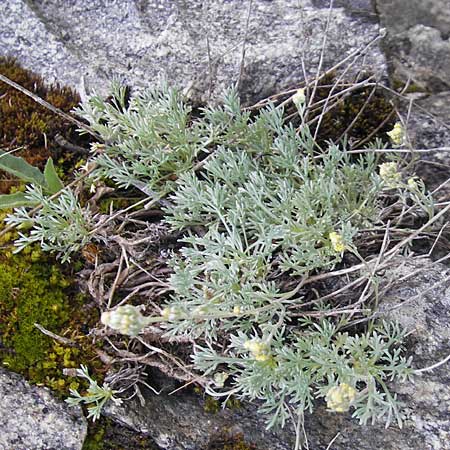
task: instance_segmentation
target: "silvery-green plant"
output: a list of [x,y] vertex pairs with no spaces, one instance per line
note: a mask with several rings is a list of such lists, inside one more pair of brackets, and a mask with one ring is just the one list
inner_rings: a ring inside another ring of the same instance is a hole
[[93,175],[94,179],[100,177],[112,179],[119,187],[135,187],[147,194],[160,190],[179,173],[191,169],[194,160],[199,151],[205,148],[204,136],[197,132],[196,128],[190,126],[190,116],[191,108],[184,103],[177,91],[164,86],[160,89],[149,89],[133,97],[128,104],[126,97],[126,89],[118,83],[112,83],[112,101],[109,103],[99,96],[93,95],[77,109],[78,114],[89,122],[94,130],[100,135],[106,144],[104,149],[96,158],[97,168]]
[[[174,272],[169,281],[173,292],[160,317],[145,318],[134,310],[108,312],[104,323],[125,334],[136,336],[149,322],[160,321],[168,336],[189,335],[194,341],[193,361],[196,369],[211,377],[210,393],[219,397],[233,395],[262,402],[261,411],[268,415],[268,425],[283,424],[292,412],[312,411],[316,399],[325,398],[329,408],[337,412],[353,409],[353,415],[363,423],[383,417],[388,424],[394,417],[401,424],[399,404],[386,385],[386,380],[406,380],[411,373],[410,360],[404,357],[401,345],[404,335],[397,325],[371,321],[370,331],[353,335],[343,329],[349,319],[344,313],[337,314],[338,319],[325,318],[332,305],[318,305],[311,319],[301,318],[302,296],[297,288],[287,289],[282,282],[291,279],[298,283],[312,272],[329,270],[342,261],[345,252],[352,252],[359,257],[355,241],[361,229],[381,224],[383,194],[396,189],[401,202],[413,201],[432,215],[432,205],[419,183],[405,182],[395,163],[379,167],[377,157],[370,151],[357,157],[334,144],[324,151],[319,151],[306,125],[297,130],[284,122],[282,109],[269,106],[254,117],[242,110],[236,92],[230,91],[225,97],[223,106],[206,108],[199,119],[189,122],[180,95],[165,88],[161,93],[140,94],[127,104],[108,105],[96,97],[83,107],[83,115],[107,141],[105,153],[96,157],[101,169],[96,175],[113,179],[122,186],[145,186],[161,191],[170,183],[170,204],[165,207],[166,221],[174,231],[183,231],[182,248],[169,262]],[[170,167],[151,163],[152,158],[162,158],[161,149],[169,153]],[[295,99],[299,113],[303,115],[303,96]],[[199,170],[195,158],[208,156]],[[153,131],[146,135],[139,122]],[[172,133],[184,137],[182,146]],[[152,137],[155,127],[164,131]],[[178,160],[177,152],[184,156]]]
[[[198,119],[191,119],[190,110],[179,93],[166,86],[137,94],[128,101],[123,88],[115,84],[111,102],[92,96],[78,111],[103,138],[105,145],[93,157],[97,165],[93,178],[107,178],[123,188],[138,187],[147,197],[172,192],[165,207],[166,221],[175,232],[183,231],[182,247],[170,261],[173,272],[169,282],[172,293],[159,317],[144,317],[138,307],[124,305],[103,314],[102,321],[117,331],[133,337],[144,331],[147,324],[161,322],[168,336],[189,336],[195,342],[192,355],[195,368],[211,378],[210,393],[219,397],[232,394],[262,403],[261,411],[268,415],[268,425],[283,424],[291,414],[312,410],[316,399],[325,399],[329,408],[337,412],[349,410],[363,423],[383,416],[388,424],[395,417],[401,423],[401,416],[395,396],[390,393],[386,380],[405,380],[410,375],[410,360],[403,356],[402,341],[405,334],[394,324],[370,321],[367,331],[352,334],[346,329],[352,316],[326,303],[317,303],[311,311],[301,309],[304,301],[299,285],[312,273],[331,270],[342,261],[345,251],[360,258],[356,242],[362,228],[383,227],[383,197],[394,196],[404,205],[411,201],[431,215],[432,205],[421,183],[412,178],[405,183],[397,165],[379,166],[375,152],[368,151],[358,156],[348,154],[344,148],[332,144],[324,151],[318,148],[306,124],[297,129],[285,123],[282,109],[270,105],[255,115],[243,111],[235,90],[228,91],[222,106],[205,108]],[[30,239],[62,253],[65,258],[89,239],[89,217],[69,191],[52,202],[35,188],[28,193],[45,206],[36,216],[30,217],[27,209],[17,210],[9,221],[17,225],[33,222],[35,227],[28,237],[20,236],[24,244]],[[298,92],[294,100],[300,115],[304,113],[304,92]],[[70,220],[67,211],[69,202],[79,220]]]
[[[55,253],[64,262],[70,260],[71,254],[79,250],[91,240],[92,217],[87,207],[81,207],[74,192],[68,188],[62,190],[58,196],[52,199],[49,195],[44,194],[40,186],[30,185],[26,188],[24,199],[31,205],[40,205],[39,209],[33,213],[31,207],[25,207],[15,208],[13,213],[9,214],[5,220],[6,224],[15,226],[19,231],[19,237],[15,242],[17,252],[34,243],[38,243],[44,251]],[[20,231],[26,229],[26,232]]]
[[[315,322],[303,320],[300,326],[278,328],[271,334],[267,329],[257,336],[239,331],[231,336],[227,350],[219,350],[213,346],[195,345],[194,361],[196,367],[205,373],[213,375],[227,368],[228,389],[217,390],[213,383],[207,391],[213,396],[226,397],[232,394],[241,398],[260,401],[260,411],[269,417],[268,426],[285,423],[290,417],[292,410],[302,415],[305,410],[313,411],[316,399],[324,398],[330,411],[343,412],[352,409],[353,415],[362,425],[382,417],[388,424],[395,419],[401,427],[402,416],[396,396],[390,392],[386,384],[387,380],[406,381],[412,373],[411,360],[401,355],[404,350],[400,344],[406,334],[395,323],[379,322],[372,332],[351,335],[347,332],[339,331],[339,326],[327,319]],[[342,386],[347,386],[343,393]]]
[[120,392],[113,390],[106,382],[101,386],[90,376],[87,367],[82,364],[79,369],[76,370],[76,375],[87,380],[89,384],[86,394],[82,395],[75,389],[70,389],[71,396],[65,400],[70,406],[74,406],[82,404],[89,405],[87,406],[88,414],[88,418],[92,418],[94,421],[99,419],[101,411],[106,402],[110,401],[110,400],[119,405],[123,401],[114,395]]

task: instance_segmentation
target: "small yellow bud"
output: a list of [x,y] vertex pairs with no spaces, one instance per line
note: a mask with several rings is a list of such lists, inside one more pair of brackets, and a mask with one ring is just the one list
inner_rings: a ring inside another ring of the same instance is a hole
[[148,319],[141,314],[140,308],[132,305],[123,305],[125,306],[120,306],[113,310],[103,312],[101,316],[101,322],[111,328],[125,335],[136,336],[148,325]]
[[306,100],[305,89],[303,88],[301,88],[297,90],[297,92],[293,95],[292,99],[293,103],[298,107],[304,104]]
[[229,375],[225,372],[217,372],[218,373],[215,373],[213,378],[214,380],[214,384],[217,385],[215,386],[220,388],[224,387],[225,381],[228,379]]
[[179,309],[175,307],[167,307],[162,310],[162,318],[167,321],[172,321],[179,317]]
[[387,132],[387,134],[391,140],[392,143],[397,146],[403,144],[404,140],[405,134],[402,124],[400,122],[396,122],[392,130],[389,132]]
[[237,315],[239,315],[241,312],[241,307],[239,305],[235,305],[233,308],[233,313]]
[[354,388],[349,385],[345,383],[342,383],[338,386],[332,387],[328,392],[326,396],[327,407],[331,410],[337,412],[345,412],[349,410],[351,403],[355,400],[357,392]]
[[343,239],[341,235],[335,232],[331,232],[329,235],[329,239],[330,239],[333,250],[339,253],[343,252],[346,248],[345,243],[344,245]]
[[409,178],[407,182],[408,187],[413,191],[418,191],[419,189],[417,182],[415,178]]
[[401,180],[401,174],[398,170],[396,162],[387,162],[379,165],[379,174],[382,180],[386,183],[388,187],[394,188],[398,186],[398,184]]
[[255,360],[260,362],[267,361],[271,359],[270,350],[267,344],[257,339],[252,339],[244,343],[244,348],[249,351],[251,355]]
[[208,307],[204,305],[200,306],[199,306],[194,309],[193,312],[194,317],[200,317],[205,316],[208,312]]

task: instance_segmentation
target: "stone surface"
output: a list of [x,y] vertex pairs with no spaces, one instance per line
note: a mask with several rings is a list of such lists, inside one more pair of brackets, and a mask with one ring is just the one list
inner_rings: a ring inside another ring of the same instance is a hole
[[[328,412],[323,404],[318,405],[314,415],[306,415],[305,425],[310,450],[325,450],[334,438],[332,450],[450,450],[450,374],[447,363],[434,370],[414,375],[412,382],[395,385],[394,390],[405,404],[406,419],[402,430],[395,425],[385,429],[383,424],[360,427],[348,414],[339,414]],[[106,409],[108,415],[130,427],[149,434],[161,448],[169,450],[203,450],[220,435],[241,434],[248,443],[254,443],[259,450],[291,450],[294,440],[294,430],[290,427],[270,433],[264,430],[264,422],[256,413],[254,408],[221,411],[215,414],[207,413],[199,397],[187,393],[180,395],[149,395],[144,408],[136,400],[118,407],[111,405]],[[450,352],[450,268],[426,260],[399,258],[396,262],[397,268],[389,272],[388,280],[396,283],[384,297],[382,305],[383,312],[387,317],[397,320],[412,333],[408,342],[408,350],[414,358],[414,367],[418,369],[428,367],[445,358]]]
[[[15,55],[25,66],[43,74],[46,79],[59,81],[77,87],[81,76],[85,76],[87,84],[104,92],[113,76],[121,77],[132,86],[146,86],[162,76],[183,88],[192,87],[194,97],[203,101],[221,94],[223,90],[239,80],[245,100],[259,99],[300,81],[303,77],[302,59],[308,77],[316,74],[321,52],[324,30],[330,13],[330,20],[327,43],[322,68],[328,69],[355,50],[364,46],[379,34],[372,7],[367,0],[356,0],[354,9],[347,6],[352,2],[338,1],[329,14],[328,2],[308,0],[254,0],[249,8],[250,2],[222,0],[209,1],[197,0],[114,0],[106,3],[99,0],[67,0],[61,8],[61,0],[1,0],[0,7],[2,26],[0,30],[0,54]],[[384,75],[384,58],[377,46],[372,46],[365,56],[353,63],[348,75],[354,74],[362,68]]]
[[161,394],[158,396],[148,393],[144,407],[136,398],[119,406],[109,403],[105,408],[105,414],[117,422],[142,433],[147,433],[160,448],[166,450],[206,450],[216,442],[237,436],[241,437],[248,443],[253,443],[258,450],[292,450],[295,440],[295,434],[292,428],[288,426],[284,430],[266,431],[264,418],[258,416],[254,407],[248,406],[243,406],[237,409],[227,409],[214,412],[208,412],[203,399],[192,393],[184,393],[176,395]]
[[387,28],[387,35],[385,41],[385,50],[387,54],[387,59],[393,78],[405,81],[409,78],[417,85],[433,92],[445,91],[450,89],[450,9],[448,0],[375,0],[375,4],[380,16],[381,25]]
[[[408,131],[414,148],[423,149],[437,149],[422,154],[420,160],[416,166],[416,171],[419,176],[424,179],[429,190],[434,190],[440,186],[448,180],[450,176],[450,91],[446,91],[431,95],[426,95],[416,100],[414,105],[408,114],[409,106],[409,102],[404,102],[401,106],[402,115],[408,123]],[[450,201],[450,183],[446,183],[436,194],[434,199],[438,202]]]
[[69,408],[67,404],[54,398],[48,389],[30,385],[19,375],[0,369],[0,449],[5,450],[81,450],[87,431],[87,424],[79,408]]

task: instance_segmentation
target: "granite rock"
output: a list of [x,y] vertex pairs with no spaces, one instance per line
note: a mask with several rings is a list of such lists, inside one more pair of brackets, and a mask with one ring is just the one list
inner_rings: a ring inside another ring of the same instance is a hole
[[0,449],[5,450],[81,450],[87,431],[87,425],[80,408],[69,408],[67,404],[54,398],[48,389],[30,385],[19,375],[0,368],[0,430]]
[[[2,27],[0,31],[0,53],[13,55],[28,68],[41,74],[49,81],[55,80],[78,88],[83,75],[87,85],[103,92],[107,91],[110,79],[115,75],[135,87],[147,85],[164,76],[172,83],[190,91],[193,98],[203,101],[217,97],[226,88],[239,81],[244,101],[256,100],[299,82],[305,74],[309,77],[316,75],[323,41],[323,32],[330,16],[326,47],[323,57],[322,69],[327,69],[371,41],[380,31],[369,1],[356,1],[358,14],[344,2],[339,2],[330,10],[328,2],[308,0],[240,1],[218,0],[213,1],[193,0],[114,0],[106,2],[98,0],[66,0],[63,8],[61,0],[3,0],[0,4]],[[347,75],[351,76],[363,69],[385,75],[384,56],[375,44],[362,56],[352,63]]]
[[420,88],[433,92],[440,92],[450,89],[450,10],[448,0],[390,0],[375,0],[375,4],[380,17],[381,24],[387,29],[387,33],[384,44],[384,48],[392,77],[398,81],[405,81],[409,79]]

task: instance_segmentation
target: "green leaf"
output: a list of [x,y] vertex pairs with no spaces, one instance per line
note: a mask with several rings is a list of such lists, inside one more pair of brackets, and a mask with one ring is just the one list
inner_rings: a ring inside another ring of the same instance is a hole
[[0,169],[5,171],[19,178],[24,181],[33,183],[45,188],[46,187],[44,175],[42,173],[39,169],[31,165],[22,158],[13,156],[10,154],[1,150],[0,151]]
[[5,209],[18,207],[23,206],[32,206],[37,203],[35,203],[26,198],[26,194],[22,192],[18,192],[13,194],[0,195],[0,209]]
[[50,194],[54,194],[62,189],[64,185],[57,174],[53,162],[52,158],[49,158],[46,164],[44,171],[44,175],[48,190]]

